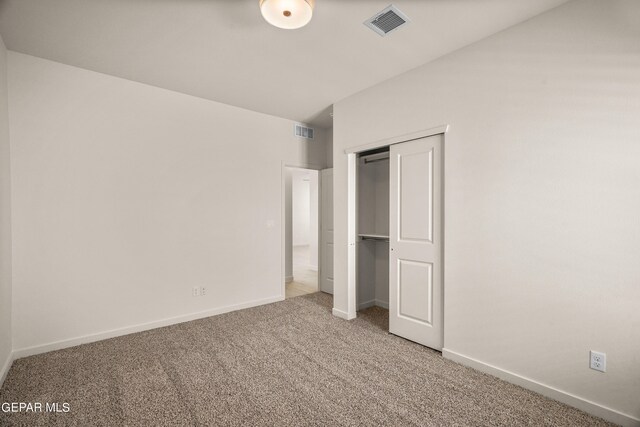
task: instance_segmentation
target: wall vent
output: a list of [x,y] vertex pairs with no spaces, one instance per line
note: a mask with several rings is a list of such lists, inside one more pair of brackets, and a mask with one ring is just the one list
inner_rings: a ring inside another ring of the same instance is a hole
[[381,36],[384,36],[409,22],[410,22],[407,16],[392,4],[363,23]]
[[314,129],[312,128],[303,126],[299,124],[295,124],[295,136],[309,139],[313,139],[314,137]]

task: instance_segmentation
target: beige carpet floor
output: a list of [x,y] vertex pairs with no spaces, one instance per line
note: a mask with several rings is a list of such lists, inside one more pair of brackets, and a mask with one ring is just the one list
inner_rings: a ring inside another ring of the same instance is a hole
[[330,315],[331,297],[321,292],[273,304],[26,358],[15,361],[0,392],[1,402],[69,402],[72,411],[59,414],[8,415],[0,412],[0,425],[155,426],[163,425],[242,426],[449,426],[603,426],[607,423],[570,407],[445,359],[438,353],[387,333],[388,311],[375,307],[363,311],[358,319],[348,322]]

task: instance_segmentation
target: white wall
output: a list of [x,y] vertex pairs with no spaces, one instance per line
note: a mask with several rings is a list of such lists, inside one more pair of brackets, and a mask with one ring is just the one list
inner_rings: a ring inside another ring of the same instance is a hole
[[309,169],[286,167],[285,174],[285,282],[293,281],[293,246],[309,246],[309,262],[303,267],[318,270],[318,171]]
[[[166,319],[281,299],[283,163],[303,163],[324,167],[326,151],[322,139],[310,143],[294,138],[290,121],[229,106],[16,53],[9,52],[9,65],[11,160],[13,182],[14,292],[13,332],[14,348],[25,355],[24,349]],[[206,297],[191,297],[192,286],[208,286]]]
[[291,168],[292,178],[291,188],[292,194],[292,227],[293,231],[292,246],[309,246],[309,259],[303,267],[318,270],[318,226],[319,222],[318,213],[319,206],[318,197],[318,172],[314,170],[295,168]]
[[305,246],[309,245],[310,220],[310,186],[309,175],[306,170],[296,169],[292,169],[292,215],[293,237],[293,246]]
[[[335,308],[347,312],[347,188],[345,148],[446,124],[452,127],[445,140],[445,348],[468,362],[475,360],[595,403],[582,405],[622,423],[640,418],[640,309],[640,109],[640,2],[586,0],[573,2],[339,102],[334,106]],[[607,370],[604,374],[588,369],[589,349],[607,352]]]
[[10,157],[7,76],[7,52],[1,37],[0,40],[0,385],[9,367],[12,348],[11,325],[12,302],[11,239],[11,182]]

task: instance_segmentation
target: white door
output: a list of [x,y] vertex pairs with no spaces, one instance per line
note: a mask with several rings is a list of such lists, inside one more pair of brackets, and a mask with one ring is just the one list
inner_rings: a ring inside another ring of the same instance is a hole
[[326,169],[321,171],[320,179],[321,193],[321,212],[320,261],[320,291],[333,294],[333,287],[334,271],[333,267],[334,261],[333,255],[334,242],[333,237],[334,233],[333,224],[333,169]]
[[443,255],[442,209],[443,191],[442,166],[443,159],[442,134],[390,146],[390,313],[389,326],[390,332],[429,347],[440,350],[443,346]]

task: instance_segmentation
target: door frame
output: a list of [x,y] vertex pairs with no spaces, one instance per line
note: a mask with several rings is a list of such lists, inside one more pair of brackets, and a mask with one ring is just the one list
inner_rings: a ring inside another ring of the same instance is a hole
[[[347,157],[347,243],[347,311],[346,315],[347,321],[357,318],[357,303],[356,299],[357,279],[357,185],[357,157],[359,153],[370,150],[441,134],[443,135],[443,190],[445,185],[444,170],[444,163],[446,135],[450,128],[449,124],[414,132],[369,143],[343,150]],[[443,264],[442,268],[443,274],[443,306],[445,295],[445,282],[446,276],[444,266],[445,255],[444,250],[446,240],[444,226],[445,221],[444,210],[444,198],[447,194],[443,194],[442,237],[443,235],[442,258]]]
[[[324,168],[316,164],[297,162],[290,162],[282,161],[281,166],[281,228],[281,299],[284,300],[286,296],[286,241],[285,243],[286,235],[286,168],[293,168],[313,170],[318,171],[318,246],[320,245],[321,229],[321,217],[322,209],[320,196],[321,192],[320,171]],[[322,268],[320,256],[318,256],[318,277]]]

